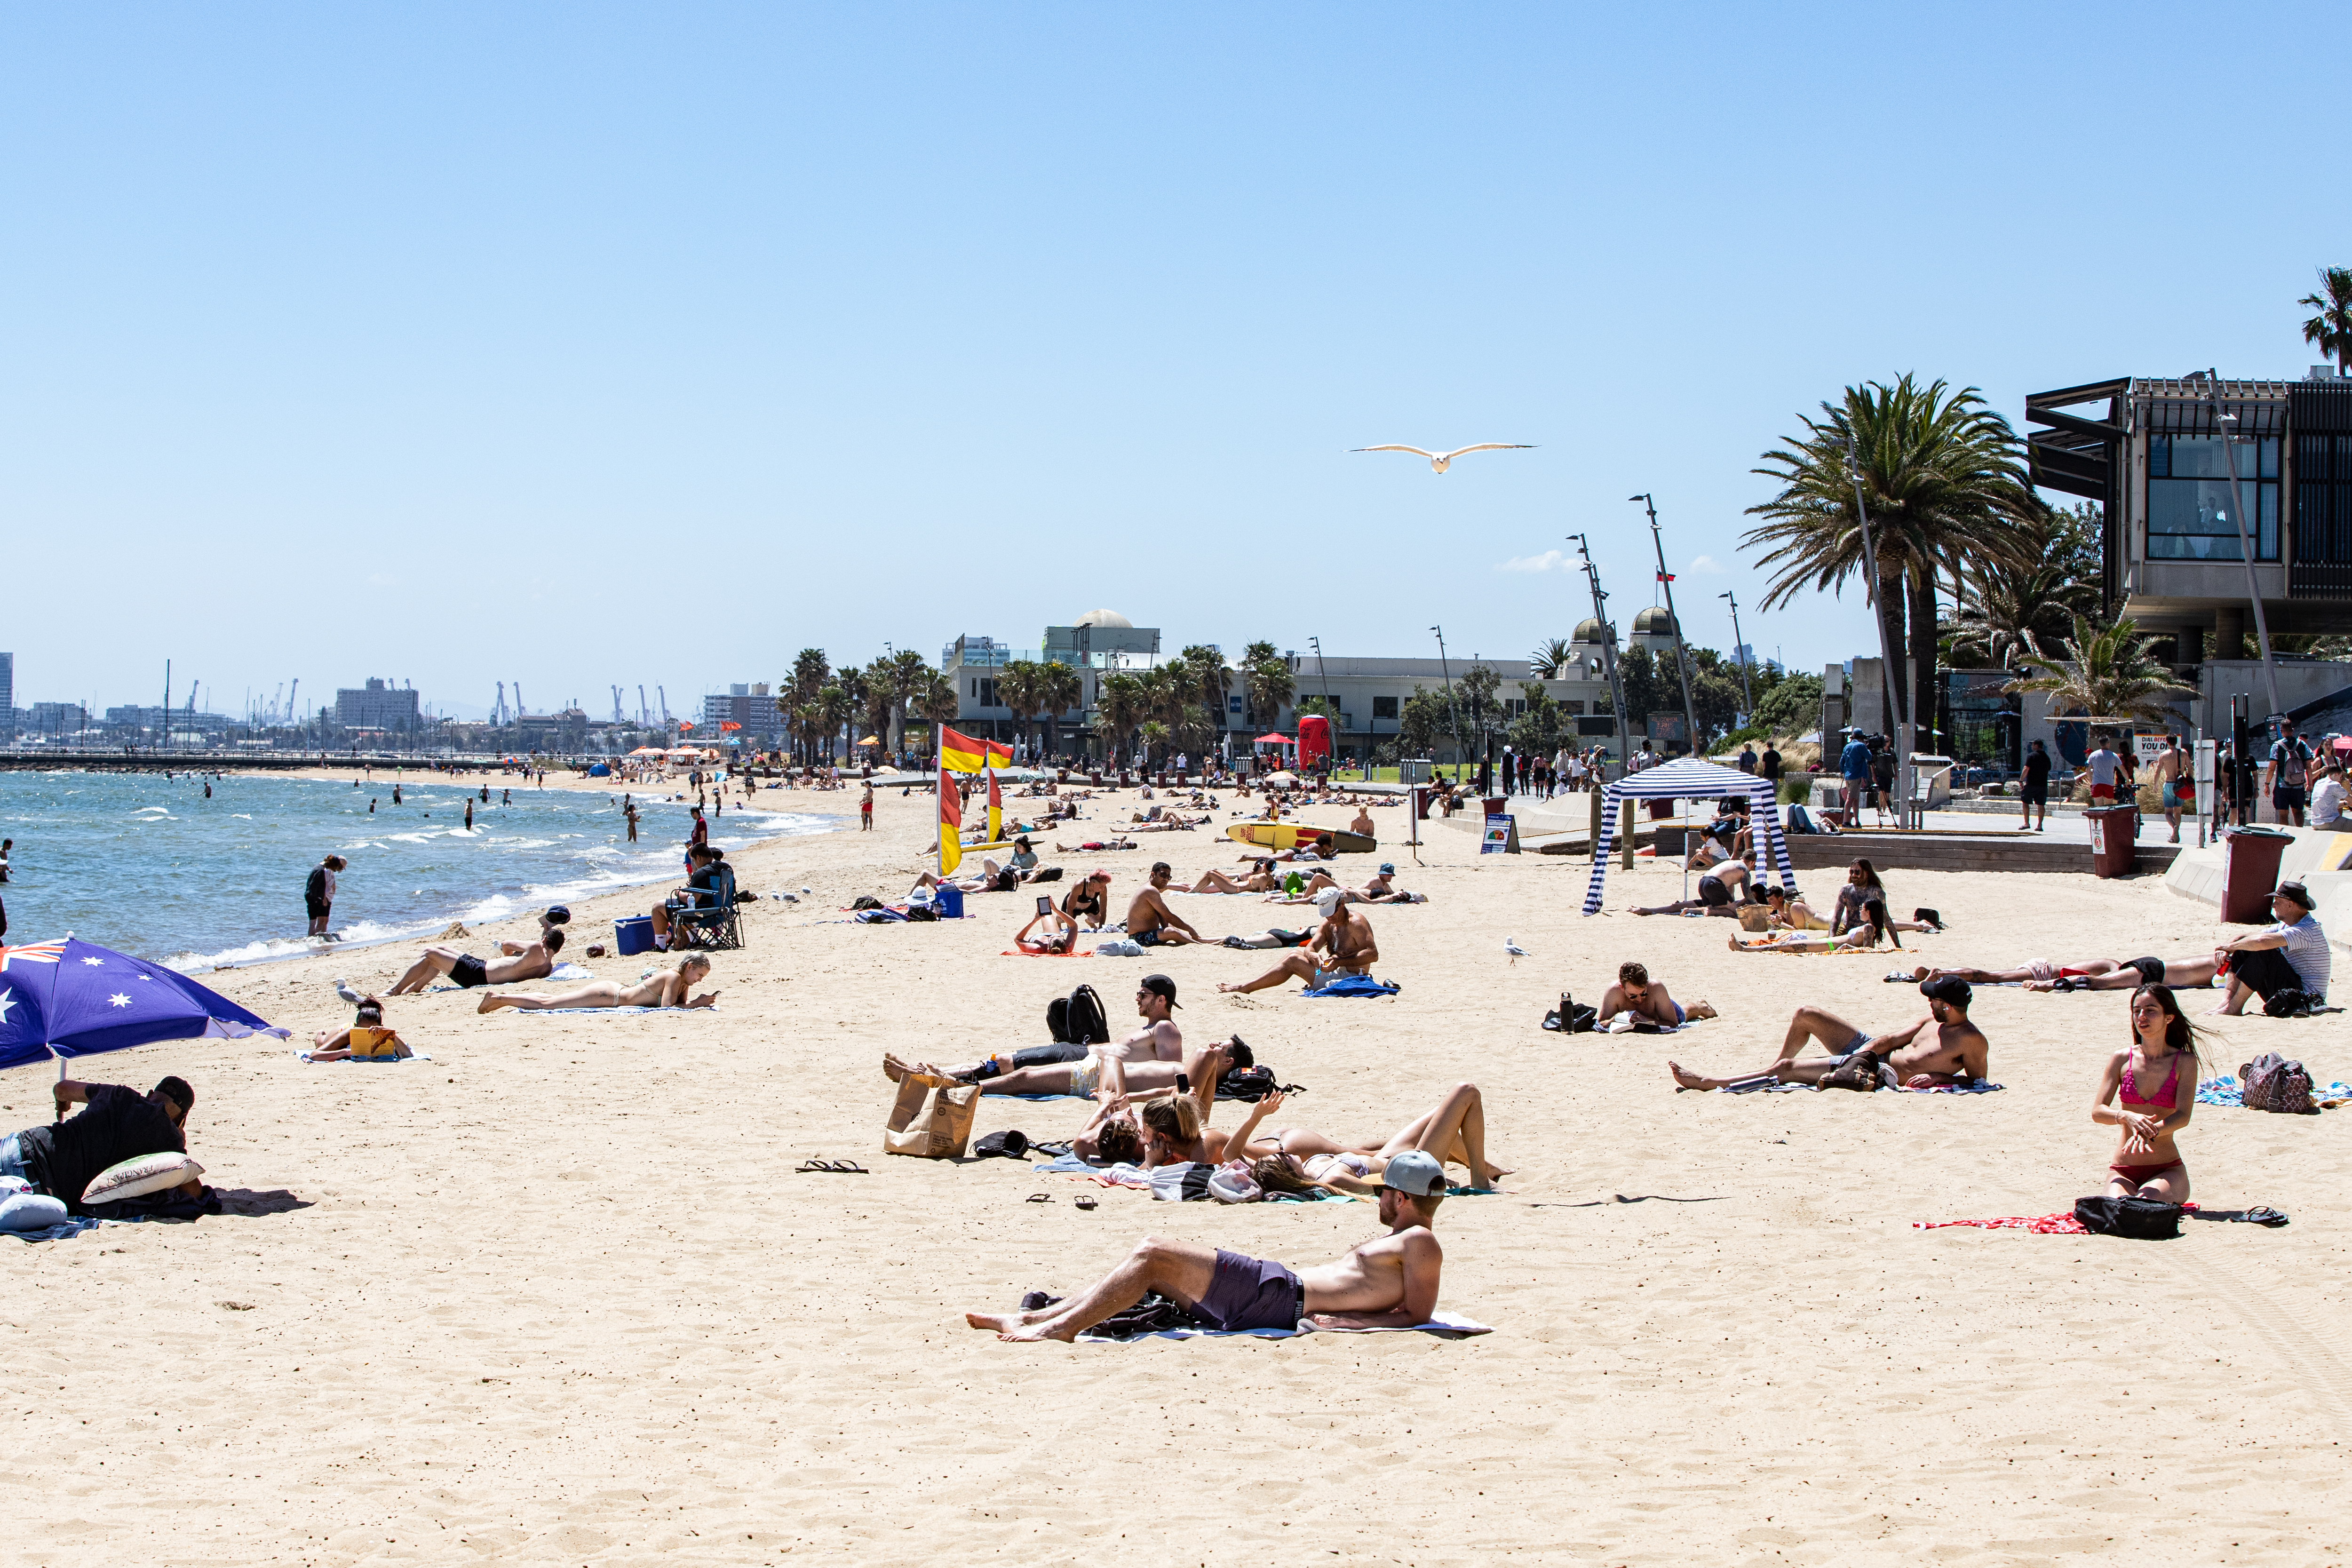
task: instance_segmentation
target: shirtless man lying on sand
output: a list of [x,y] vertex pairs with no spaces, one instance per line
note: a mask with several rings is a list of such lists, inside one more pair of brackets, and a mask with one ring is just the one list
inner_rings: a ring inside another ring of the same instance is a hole
[[486,962],[449,946],[430,946],[385,994],[399,995],[422,992],[432,980],[445,976],[462,988],[474,988],[488,984],[504,984],[546,977],[552,972],[566,937],[562,929],[549,929],[539,942],[525,944],[505,942],[498,944],[502,957]]
[[[1018,1082],[1034,1081],[1024,1076],[1037,1068],[1063,1069],[1093,1057],[1114,1058],[1130,1067],[1148,1062],[1180,1064],[1185,1054],[1181,1028],[1172,1019],[1171,1011],[1178,1006],[1176,985],[1170,976],[1155,973],[1139,980],[1135,1001],[1141,1026],[1122,1038],[1107,1043],[1061,1042],[996,1054],[979,1061],[947,1067],[904,1063],[895,1055],[885,1053],[885,1075],[896,1083],[908,1068],[929,1071],[969,1083],[999,1084],[1009,1079]],[[1096,1093],[1095,1089],[998,1087],[992,1093]]]
[[968,1323],[1009,1342],[1072,1341],[1087,1329],[1138,1302],[1150,1290],[1179,1302],[1211,1327],[1226,1331],[1309,1326],[1328,1329],[1409,1327],[1430,1321],[1439,1292],[1443,1252],[1431,1226],[1447,1189],[1443,1166],[1431,1154],[1411,1150],[1388,1161],[1380,1190],[1379,1216],[1388,1234],[1356,1247],[1336,1262],[1299,1271],[1221,1248],[1147,1237],[1112,1273],[1076,1296],[1034,1311],[966,1314]]
[[627,1007],[667,1008],[704,1008],[715,1005],[717,992],[688,997],[689,986],[708,977],[711,965],[707,954],[689,952],[675,968],[660,970],[635,986],[625,988],[614,982],[598,982],[568,993],[549,996],[520,992],[488,992],[478,1005],[478,1011],[486,1015],[503,1006],[523,1010],[595,1009]]
[[1320,988],[1345,974],[1368,974],[1380,956],[1369,919],[1349,910],[1342,900],[1342,890],[1334,889],[1318,895],[1318,907],[1324,917],[1307,951],[1294,951],[1266,973],[1244,984],[1221,983],[1218,988],[1223,993],[1247,994],[1283,984],[1293,978],[1306,982],[1307,989]]
[[2165,959],[2149,956],[2127,960],[2093,959],[2068,963],[2036,962],[2021,967],[1997,971],[1961,967],[1917,970],[1915,978],[1924,981],[1947,973],[1978,984],[2020,983],[2030,992],[2135,989],[2143,984],[2165,984],[2174,988],[2209,987],[2213,984],[2221,955],[2219,951]]
[[1713,1018],[1718,1015],[1709,1003],[1703,1000],[1694,1003],[1687,1010],[1671,997],[1664,983],[1653,981],[1643,963],[1630,961],[1621,964],[1617,982],[1605,992],[1597,1009],[1597,1025],[1605,1026],[1620,1015],[1628,1015],[1637,1021],[1646,1021],[1667,1029],[1679,1027],[1687,1018]]
[[[1677,1087],[1685,1089],[1750,1089],[1773,1080],[1818,1085],[1843,1067],[1855,1073],[1875,1069],[1882,1081],[1914,1089],[1985,1078],[1989,1070],[1989,1041],[1966,1016],[1971,994],[1968,983],[1952,974],[1924,982],[1919,988],[1928,999],[1930,1016],[1901,1030],[1874,1037],[1821,1008],[1801,1006],[1792,1016],[1780,1058],[1766,1069],[1732,1078],[1708,1078],[1667,1063]],[[1831,1054],[1822,1058],[1799,1059],[1809,1043],[1818,1040]]]

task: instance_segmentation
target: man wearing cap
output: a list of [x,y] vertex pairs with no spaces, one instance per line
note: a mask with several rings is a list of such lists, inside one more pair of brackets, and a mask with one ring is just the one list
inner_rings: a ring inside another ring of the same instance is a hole
[[[37,1192],[77,1206],[90,1181],[113,1165],[145,1154],[186,1152],[184,1125],[194,1100],[193,1089],[176,1075],[161,1079],[154,1089],[143,1095],[124,1086],[59,1079],[52,1087],[58,1121],[0,1138],[0,1176],[19,1178]],[[192,1176],[180,1191],[190,1196],[201,1195],[201,1178]],[[79,1102],[88,1108],[68,1120],[64,1117],[68,1105]]]
[[2324,999],[2330,976],[2331,959],[2326,934],[2313,914],[2314,900],[2302,881],[2281,882],[2271,899],[2276,923],[2220,945],[2216,956],[2228,955],[2229,992],[2217,1015],[2240,1016],[2249,999],[2258,996],[2265,1002],[2281,990],[2300,990],[2315,1004]]
[[1415,1148],[1389,1158],[1377,1203],[1386,1235],[1360,1244],[1333,1263],[1296,1271],[1284,1265],[1194,1243],[1147,1237],[1110,1275],[1073,1297],[1031,1311],[966,1314],[968,1323],[1012,1342],[1073,1341],[1084,1331],[1138,1302],[1150,1290],[1178,1302],[1208,1328],[1226,1331],[1255,1330],[1409,1328],[1430,1321],[1438,1301],[1443,1255],[1432,1226],[1447,1188],[1443,1166],[1433,1154]]
[[[1966,1016],[1972,996],[1967,982],[1947,974],[1920,984],[1920,992],[1928,999],[1929,1016],[1903,1029],[1874,1037],[1820,1007],[1800,1007],[1791,1017],[1779,1060],[1761,1071],[1728,1078],[1709,1078],[1667,1064],[1678,1089],[1748,1090],[1776,1081],[1821,1085],[1828,1079],[1837,1087],[1869,1087],[1871,1078],[1887,1087],[1925,1088],[1985,1078],[1989,1070],[1989,1041]],[[1822,1058],[1799,1059],[1813,1040],[1832,1054]]]
[[1307,989],[1318,989],[1346,974],[1368,974],[1380,956],[1369,920],[1348,909],[1346,890],[1334,887],[1316,895],[1316,904],[1323,918],[1307,951],[1293,952],[1265,973],[1241,984],[1220,983],[1219,992],[1246,994],[1281,985],[1292,978],[1305,981]]
[[1125,922],[1128,938],[1145,947],[1203,942],[1208,941],[1168,907],[1164,896],[1172,874],[1169,863],[1160,860],[1151,866],[1147,887],[1139,890],[1131,900]]
[[1347,889],[1326,872],[1318,870],[1297,894],[1276,901],[1290,903],[1318,902],[1326,890],[1339,890],[1343,903],[1409,903],[1423,901],[1421,897],[1394,888],[1392,880],[1396,873],[1394,864],[1384,862],[1361,889]]

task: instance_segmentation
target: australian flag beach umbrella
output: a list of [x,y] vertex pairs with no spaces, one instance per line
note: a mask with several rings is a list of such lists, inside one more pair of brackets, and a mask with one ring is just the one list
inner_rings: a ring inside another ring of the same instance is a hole
[[0,1068],[118,1050],[161,1040],[205,1037],[241,1038],[258,1032],[285,1039],[289,1033],[165,966],[131,957],[69,936],[61,941],[17,946],[0,945]]

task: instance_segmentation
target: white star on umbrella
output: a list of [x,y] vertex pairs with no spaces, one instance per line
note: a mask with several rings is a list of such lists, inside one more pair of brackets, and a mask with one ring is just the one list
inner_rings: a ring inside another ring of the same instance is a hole
[[81,961],[85,965],[97,966],[103,964],[103,960],[96,957],[86,957]]
[[127,994],[118,993],[111,995],[110,999],[111,1005],[118,1007],[127,1007],[131,1004]]
[[5,1024],[8,1009],[16,1004],[12,991],[0,991],[0,1024]]

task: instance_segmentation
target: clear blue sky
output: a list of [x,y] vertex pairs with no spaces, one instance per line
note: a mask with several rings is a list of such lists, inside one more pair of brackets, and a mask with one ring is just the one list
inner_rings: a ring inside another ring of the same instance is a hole
[[[982,632],[1034,647],[1041,626],[1105,605],[1186,641],[1424,656],[1439,621],[1454,653],[1515,657],[1588,613],[1580,578],[1509,568],[1588,528],[1620,615],[1651,600],[1650,536],[1628,494],[1655,492],[1689,633],[1727,647],[1722,591],[1763,597],[1738,547],[1758,456],[1845,383],[1912,372],[1979,385],[2016,423],[2025,392],[2122,374],[2301,374],[2296,308],[2320,263],[2352,264],[2337,6],[1380,7],[318,5],[12,6],[0,13],[0,497],[6,510],[0,647],[17,652],[17,700],[154,700],[166,656],[222,710],[297,675],[310,694],[386,674],[455,707],[519,679],[534,710],[660,681],[671,698],[777,674],[812,643],[843,662]],[[1811,666],[1866,650],[1859,605],[1812,600],[1746,623],[1759,651]],[[1433,475],[1417,459],[1349,447],[1535,442]]]

